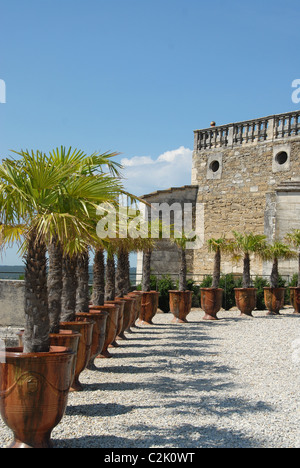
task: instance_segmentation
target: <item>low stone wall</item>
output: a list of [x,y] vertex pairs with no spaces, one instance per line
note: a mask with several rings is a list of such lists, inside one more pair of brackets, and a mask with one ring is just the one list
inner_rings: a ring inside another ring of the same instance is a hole
[[24,313],[24,281],[10,280],[0,280],[0,327],[24,327],[25,322]]

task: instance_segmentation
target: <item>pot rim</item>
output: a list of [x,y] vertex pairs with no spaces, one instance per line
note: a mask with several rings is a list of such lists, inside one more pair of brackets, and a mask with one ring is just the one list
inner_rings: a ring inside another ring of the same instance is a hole
[[8,357],[18,358],[20,359],[35,358],[35,359],[48,357],[69,355],[76,354],[70,348],[61,346],[51,346],[48,352],[25,353],[23,353],[23,347],[9,347],[5,348],[5,351],[0,351],[0,356],[2,355]]
[[181,293],[179,294],[186,293],[193,293],[193,291],[187,290],[183,291],[177,290],[170,290],[167,292],[172,293]]

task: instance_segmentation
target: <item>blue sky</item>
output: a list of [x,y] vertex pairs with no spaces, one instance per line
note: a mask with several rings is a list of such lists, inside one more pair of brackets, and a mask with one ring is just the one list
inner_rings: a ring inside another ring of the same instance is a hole
[[[0,158],[7,157],[10,149],[32,148],[47,151],[62,144],[83,149],[87,152],[100,151],[116,151],[122,154],[117,158],[124,163],[125,186],[137,195],[168,187],[189,184],[193,143],[193,130],[208,127],[212,119],[221,124],[294,110],[300,107],[291,101],[292,81],[300,78],[299,54],[300,32],[299,23],[300,3],[289,0],[215,1],[188,0],[0,0],[1,29],[0,78],[6,82],[6,104],[0,104]],[[2,264],[21,263],[12,250],[2,260]]]

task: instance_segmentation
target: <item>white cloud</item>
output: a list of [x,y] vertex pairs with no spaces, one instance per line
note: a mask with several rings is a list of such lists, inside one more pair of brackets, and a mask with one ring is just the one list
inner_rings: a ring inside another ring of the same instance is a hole
[[155,160],[149,156],[136,156],[132,158],[123,158],[121,164],[124,166],[123,173],[125,179],[124,184],[127,190],[139,196],[145,194],[158,190],[185,185],[189,185],[191,181],[192,155],[192,150],[181,145],[178,149],[167,151],[157,157]]
[[152,157],[144,156],[141,157],[137,156],[130,159],[126,158],[124,158],[121,160],[121,164],[125,167],[131,166],[138,166],[148,164],[152,164],[156,163],[150,158]]

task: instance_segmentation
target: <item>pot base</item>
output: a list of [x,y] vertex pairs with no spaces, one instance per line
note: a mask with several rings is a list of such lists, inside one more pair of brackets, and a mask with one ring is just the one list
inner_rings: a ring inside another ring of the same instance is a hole
[[174,317],[171,322],[172,323],[189,323],[187,319],[182,319]]
[[106,349],[107,350],[102,351],[102,353],[97,356],[97,360],[99,358],[111,358],[113,357],[111,353],[108,353],[110,352]]

